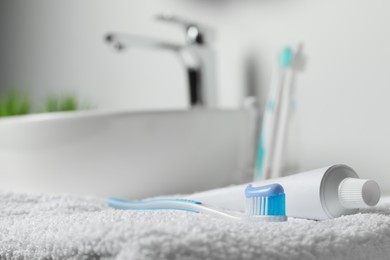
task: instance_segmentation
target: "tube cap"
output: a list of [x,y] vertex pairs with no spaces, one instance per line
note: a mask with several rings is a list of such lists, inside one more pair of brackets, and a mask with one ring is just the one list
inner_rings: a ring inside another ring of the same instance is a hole
[[375,181],[355,178],[346,178],[339,184],[338,193],[339,200],[343,207],[350,209],[365,208],[372,206],[375,206],[378,202],[380,198],[380,187]]

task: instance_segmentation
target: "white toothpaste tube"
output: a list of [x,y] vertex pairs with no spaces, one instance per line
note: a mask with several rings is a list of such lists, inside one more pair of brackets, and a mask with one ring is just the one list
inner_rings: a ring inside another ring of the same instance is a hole
[[[286,216],[293,217],[320,220],[335,218],[343,215],[356,214],[360,208],[365,208],[375,206],[378,202],[380,198],[380,190],[379,186],[375,181],[371,180],[360,179],[356,172],[351,167],[344,165],[334,165],[332,166],[313,170],[280,178],[267,180],[253,183],[257,186],[275,183],[282,185],[284,189],[286,198]],[[186,197],[219,207],[231,210],[244,211],[245,203],[244,191],[247,184],[197,193]]]

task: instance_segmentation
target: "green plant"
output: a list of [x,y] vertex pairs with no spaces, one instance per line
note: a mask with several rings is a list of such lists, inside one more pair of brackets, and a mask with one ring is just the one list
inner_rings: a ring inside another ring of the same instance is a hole
[[[76,96],[72,94],[56,95],[52,95],[48,97],[40,104],[32,105],[32,99],[30,95],[26,91],[14,90],[9,90],[11,91],[0,93],[0,117],[5,117],[12,116],[23,115],[42,112],[44,113],[57,112],[74,111],[78,110],[91,109],[92,106],[88,105],[82,105]],[[40,107],[39,110],[32,108],[34,107]]]
[[43,112],[53,112],[70,111],[74,111],[79,110],[81,106],[80,107],[79,102],[75,96],[71,95],[67,95],[60,97],[56,96],[52,96],[48,98],[45,102],[44,109],[43,107]]
[[29,114],[30,113],[31,105],[31,101],[29,95],[26,93],[14,90],[0,96],[0,117],[12,116]]

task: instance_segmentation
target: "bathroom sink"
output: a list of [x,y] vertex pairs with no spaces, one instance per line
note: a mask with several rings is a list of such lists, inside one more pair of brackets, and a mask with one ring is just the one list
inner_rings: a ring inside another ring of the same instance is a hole
[[230,110],[193,109],[180,111],[135,112],[129,111],[97,111],[42,114],[14,117],[0,119],[0,190],[23,192],[72,193],[81,195],[112,196],[124,198],[140,198],[158,195],[181,193],[186,193],[250,181],[252,177],[256,147],[256,114],[252,109]]

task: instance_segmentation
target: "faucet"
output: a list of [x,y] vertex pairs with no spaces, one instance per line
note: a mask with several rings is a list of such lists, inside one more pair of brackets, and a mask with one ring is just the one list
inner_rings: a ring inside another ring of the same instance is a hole
[[118,33],[110,33],[106,35],[106,40],[109,45],[119,51],[132,47],[153,48],[167,50],[177,54],[185,67],[188,79],[189,95],[189,103],[191,107],[206,107],[211,108],[216,107],[217,103],[216,96],[215,71],[215,58],[214,51],[210,45],[210,41],[214,35],[211,29],[199,24],[178,16],[170,14],[160,14],[155,17],[159,21],[167,22],[182,26],[185,32],[185,44],[170,43],[165,41],[144,36]]

